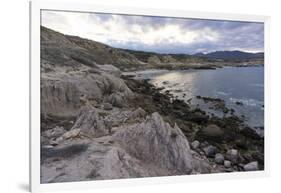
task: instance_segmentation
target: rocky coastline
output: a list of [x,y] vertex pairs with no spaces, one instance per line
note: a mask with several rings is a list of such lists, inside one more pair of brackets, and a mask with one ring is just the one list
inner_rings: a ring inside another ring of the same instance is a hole
[[[49,183],[96,180],[182,175],[188,175],[229,172],[264,170],[264,139],[244,124],[242,119],[234,114],[223,118],[208,115],[205,111],[198,108],[192,109],[188,103],[175,98],[170,93],[161,93],[160,89],[153,86],[146,80],[136,80],[131,77],[123,76],[118,65],[104,64],[97,62],[97,58],[102,62],[102,55],[94,55],[102,46],[91,41],[61,34],[42,27],[41,32],[41,157],[41,183]],[[223,104],[220,100],[201,97],[203,100]],[[113,52],[113,61],[118,61],[115,56],[124,62],[124,58]],[[106,46],[100,53],[105,53]]]
[[[196,97],[202,99],[202,100],[214,103],[226,113],[230,112],[230,116],[220,118],[214,115],[210,116],[204,111],[198,108],[193,109],[185,102],[175,98],[169,93],[160,93],[159,89],[150,84],[148,80],[135,80],[130,77],[124,77],[129,88],[140,95],[140,99],[137,100],[140,107],[149,112],[158,111],[164,118],[164,119],[172,125],[177,123],[187,138],[191,143],[191,147],[197,152],[202,155],[204,155],[211,161],[217,164],[215,160],[216,154],[222,155],[226,161],[230,157],[227,155],[230,150],[234,150],[237,161],[231,162],[233,164],[231,169],[227,168],[226,171],[243,171],[243,166],[249,163],[258,161],[259,168],[261,171],[264,167],[264,141],[263,137],[257,134],[254,129],[247,126],[244,122],[243,118],[239,117],[234,114],[233,109],[229,109],[224,105],[224,101],[222,99],[199,96]],[[207,151],[212,148],[211,152]]]

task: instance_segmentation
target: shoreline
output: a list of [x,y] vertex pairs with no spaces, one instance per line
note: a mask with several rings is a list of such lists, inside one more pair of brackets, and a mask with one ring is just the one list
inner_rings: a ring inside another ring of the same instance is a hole
[[225,68],[248,68],[246,67],[253,68],[264,68],[264,65],[251,65],[249,66],[230,66],[212,67],[190,67],[182,69],[180,68],[173,69],[165,68],[151,68],[135,69],[128,71],[121,71],[121,76],[132,77],[130,78],[138,77],[136,76],[142,73],[147,72],[148,72],[147,74],[159,73],[159,74],[176,71],[190,71],[195,70],[193,71],[206,70],[215,70]]
[[257,62],[251,63],[253,62],[249,63],[240,62],[238,63],[220,63],[200,64],[202,63],[196,64],[192,64],[188,66],[182,65],[177,65],[167,64],[152,66],[147,65],[144,67],[140,66],[140,67],[133,68],[129,68],[121,69],[123,73],[130,72],[142,71],[153,70],[215,70],[220,68],[233,67],[243,68],[244,67],[264,67],[264,66],[263,62],[259,63],[261,62],[255,63]]
[[[154,79],[154,76],[159,76],[171,73],[182,72],[192,72],[192,73],[202,69],[173,70],[161,69],[149,69],[145,70],[129,72],[123,72],[122,76],[138,80],[147,80],[151,82],[160,92],[172,94],[174,98],[183,100],[194,108],[199,107],[210,114],[215,114],[219,116],[224,116],[231,113],[232,114],[234,113],[246,120],[250,127],[259,129],[265,127],[260,120],[256,122],[249,118],[246,109],[252,109],[253,104],[249,105],[249,101],[256,101],[255,107],[265,108],[259,99],[253,98],[234,98],[230,95],[228,99],[224,96],[220,96],[219,92],[216,94],[206,94],[201,95],[202,92],[190,94],[186,93],[185,88],[180,87],[178,88],[172,88],[171,85],[177,85],[181,84],[172,80],[167,81]],[[260,64],[255,66],[251,66],[248,68],[264,68]],[[222,68],[241,68],[238,66],[225,66]],[[216,101],[211,99],[218,99],[221,101]],[[261,121],[263,118],[261,116]]]
[[[226,156],[228,149],[234,149],[239,151],[239,163],[233,165],[233,171],[239,171],[241,168],[241,164],[250,163],[248,162],[258,161],[261,171],[264,166],[264,151],[263,153],[264,138],[256,133],[254,129],[246,125],[243,119],[231,113],[231,116],[225,117],[209,116],[205,111],[199,108],[192,109],[184,100],[174,99],[170,93],[161,93],[160,90],[146,80],[137,80],[127,77],[122,76],[122,77],[131,90],[139,95],[136,102],[133,106],[138,106],[150,113],[157,112],[165,118],[163,119],[172,125],[177,124],[190,142],[191,144],[196,141],[203,145],[199,149],[195,148],[194,150],[201,155],[206,153],[203,149],[209,146],[213,146],[221,153]],[[204,129],[208,128],[210,125],[219,128],[219,131],[204,132]],[[212,102],[222,102],[222,99],[215,99],[208,97],[199,96],[204,100],[208,100]],[[209,161],[215,163],[213,155],[208,157]],[[224,106],[218,108],[223,108],[228,111],[231,112],[233,111]]]

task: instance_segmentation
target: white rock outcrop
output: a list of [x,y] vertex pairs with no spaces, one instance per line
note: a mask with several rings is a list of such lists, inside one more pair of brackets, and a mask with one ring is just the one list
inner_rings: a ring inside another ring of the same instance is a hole
[[163,121],[162,117],[158,113],[154,113],[143,122],[139,124],[135,124],[128,127],[123,128],[114,135],[114,139],[120,143],[123,148],[130,154],[146,163],[150,165],[155,165],[155,167],[160,168],[167,170],[172,173],[185,174],[191,173],[192,169],[192,157],[190,152],[190,148],[188,142],[186,138],[177,125],[173,128],[167,123]]
[[[187,140],[177,125],[173,127],[166,123],[158,113],[154,113],[150,116],[147,116],[142,122],[131,124],[123,124],[116,128],[114,133],[100,137],[86,138],[81,135],[80,138],[64,138],[65,140],[53,148],[48,147],[42,150],[42,170],[41,183],[77,181],[107,179],[134,178],[138,177],[180,175],[203,173],[207,173],[210,165],[207,161],[194,158],[192,154]],[[77,128],[70,131],[75,131],[79,127],[81,132],[84,131],[82,123],[80,127],[76,124]],[[87,117],[82,120],[86,120]]]

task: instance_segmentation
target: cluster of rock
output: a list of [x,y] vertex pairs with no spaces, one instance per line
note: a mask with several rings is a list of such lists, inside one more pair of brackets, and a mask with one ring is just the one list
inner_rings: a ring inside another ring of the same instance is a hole
[[[129,78],[126,82],[129,88],[140,95],[142,100],[138,100],[138,104],[148,111],[152,112],[155,111],[159,112],[167,117],[166,120],[173,124],[176,122],[189,140],[192,141],[197,140],[202,142],[206,141],[217,148],[219,152],[226,152],[230,149],[238,149],[241,164],[245,164],[258,161],[259,169],[262,170],[264,166],[264,146],[263,137],[261,136],[252,128],[247,127],[239,117],[230,114],[227,116],[219,117],[212,115],[210,115],[198,108],[192,109],[188,104],[181,100],[176,99],[168,93],[159,91],[159,90],[145,80],[140,81]],[[208,101],[222,102],[222,99],[215,99],[204,97],[200,97]],[[166,82],[162,83],[166,85]]]
[[223,169],[227,172],[240,171],[254,171],[259,170],[258,162],[257,161],[253,161],[249,163],[245,164],[241,163],[240,160],[239,153],[237,149],[230,149],[223,153],[224,152],[219,152],[219,149],[205,141],[201,143],[197,140],[196,140],[191,143],[191,145],[192,149],[199,153],[201,155],[205,155],[212,162],[222,167],[219,168]]

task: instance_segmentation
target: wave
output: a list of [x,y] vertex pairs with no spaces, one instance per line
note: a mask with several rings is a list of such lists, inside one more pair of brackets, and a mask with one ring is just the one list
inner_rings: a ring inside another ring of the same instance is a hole
[[222,91],[217,91],[217,93],[218,95],[227,96],[230,94]]
[[264,88],[264,84],[250,84],[251,86]]
[[255,99],[244,99],[230,98],[229,100],[234,103],[239,102],[243,103],[243,105],[252,106],[259,106],[263,105],[263,102]]

